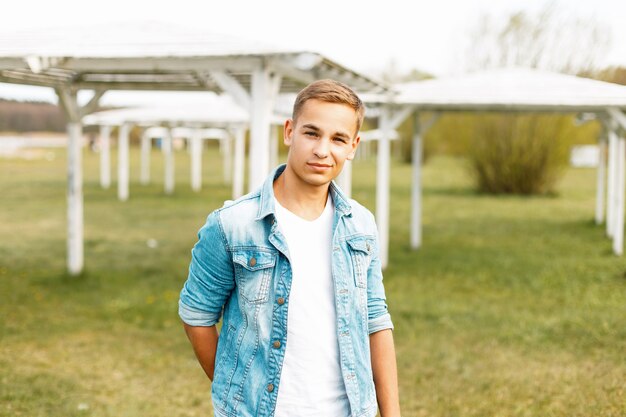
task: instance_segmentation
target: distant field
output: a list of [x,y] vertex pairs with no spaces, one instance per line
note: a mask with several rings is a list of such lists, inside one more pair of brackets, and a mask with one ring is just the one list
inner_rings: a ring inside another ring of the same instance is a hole
[[[593,225],[595,171],[587,169],[568,170],[556,197],[496,197],[474,194],[461,159],[433,158],[424,170],[424,247],[416,253],[408,249],[410,166],[397,164],[392,168],[391,255],[385,278],[388,301],[394,323],[400,375],[403,416],[606,416],[626,416],[626,259],[613,257],[603,228]],[[0,159],[0,416],[130,416],[210,416],[210,385],[196,361],[176,316],[178,293],[185,279],[190,250],[208,213],[230,197],[230,187],[223,184],[217,150],[205,152],[204,189],[197,194],[190,191],[187,153],[176,153],[177,184],[174,196],[163,194],[161,153],[153,152],[153,185],[139,186],[138,151],[132,152],[130,201],[117,202],[115,186],[107,191],[98,187],[98,155],[85,151],[85,274],[75,278],[65,275],[65,152],[56,149],[54,158],[31,160]],[[354,169],[354,197],[374,208],[375,162],[356,162]]]

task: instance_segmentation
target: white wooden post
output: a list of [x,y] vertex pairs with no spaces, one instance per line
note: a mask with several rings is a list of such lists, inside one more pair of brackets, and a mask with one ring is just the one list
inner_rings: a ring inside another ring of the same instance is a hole
[[244,176],[245,142],[245,135],[246,129],[243,127],[238,127],[234,129],[234,159],[232,193],[233,199],[236,199],[243,195],[244,185]]
[[270,170],[277,166],[278,162],[278,156],[279,158],[278,151],[279,153],[278,132],[276,125],[270,125],[270,160],[269,164]]
[[172,194],[174,190],[174,156],[172,140],[173,140],[171,130],[167,130],[162,140],[163,147],[164,163],[164,190],[166,194]]
[[84,221],[82,181],[83,177],[82,170],[82,147],[83,143],[81,119],[96,107],[100,98],[105,91],[97,91],[88,103],[81,108],[77,102],[77,91],[69,88],[55,90],[68,121],[67,126],[68,141],[67,150],[67,220],[67,267],[70,275],[76,275],[82,272],[84,264],[84,251],[83,228]]
[[379,118],[379,128],[381,132],[381,136],[378,142],[377,163],[376,207],[376,218],[379,235],[379,252],[382,269],[386,267],[388,262],[389,238],[389,216],[390,172],[390,117],[388,108],[383,106]]
[[219,156],[223,158],[225,152],[224,145],[225,145],[223,139],[218,137],[219,138],[215,138],[218,140]]
[[121,201],[127,201],[129,196],[129,134],[130,126],[127,124],[123,124],[119,126],[118,137],[118,199]]
[[192,190],[197,192],[200,191],[202,184],[202,140],[200,131],[196,128],[192,133],[189,144],[190,144],[191,172],[191,184]]
[[352,185],[352,160],[346,160],[343,167],[341,172],[337,178],[336,182],[343,192],[350,199],[352,195],[351,191]]
[[150,131],[147,129],[142,133],[141,140],[141,147],[140,170],[140,184],[146,185],[150,183],[150,173],[151,151],[152,139],[149,135]]
[[252,74],[251,81],[250,138],[250,155],[254,155],[249,160],[249,190],[252,191],[262,184],[270,170],[269,140],[270,130],[270,116],[273,111],[275,98],[280,86],[280,78],[277,76],[272,77],[267,68],[256,69]]
[[606,232],[607,236],[612,237],[614,228],[613,227],[614,219],[615,197],[616,160],[617,152],[617,138],[615,133],[610,127],[608,130],[608,167],[607,190],[607,213]]
[[68,175],[67,201],[68,231],[67,249],[68,257],[68,270],[71,275],[76,275],[82,272],[84,263],[83,234],[83,203],[82,180],[82,126],[80,122],[71,122],[67,124],[68,144],[68,159],[67,163]]
[[597,173],[596,205],[595,212],[595,223],[598,225],[602,224],[604,220],[604,205],[605,191],[607,144],[607,140],[603,137],[599,143],[599,155]]
[[232,149],[233,145],[232,142],[232,138],[227,133],[223,139],[224,143],[224,151],[223,162],[224,172],[223,171],[224,178],[224,182],[229,185],[233,179],[232,175],[233,173],[233,162]]
[[111,127],[107,125],[101,125],[100,128],[100,184],[102,188],[109,189],[111,182],[111,174],[110,151],[110,137]]
[[618,139],[617,153],[618,155],[616,163],[617,164],[616,189],[616,205],[615,210],[613,250],[615,254],[620,256],[623,254],[624,244],[624,211],[625,195],[626,153],[626,140],[623,136]]
[[412,162],[411,203],[411,232],[410,234],[411,248],[416,249],[421,247],[422,241],[422,174],[423,144],[422,134],[419,117],[419,112],[414,112],[414,128],[412,148]]

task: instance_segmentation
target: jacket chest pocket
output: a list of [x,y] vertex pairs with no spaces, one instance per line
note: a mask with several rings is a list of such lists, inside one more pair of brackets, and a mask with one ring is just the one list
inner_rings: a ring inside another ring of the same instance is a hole
[[271,279],[276,261],[276,255],[273,253],[251,249],[253,250],[241,250],[233,252],[233,259],[235,270],[235,277],[240,295],[248,302],[254,304],[264,303],[268,301]]
[[367,274],[371,261],[373,244],[372,240],[364,237],[358,237],[347,240],[353,271],[356,286],[362,288],[367,288]]

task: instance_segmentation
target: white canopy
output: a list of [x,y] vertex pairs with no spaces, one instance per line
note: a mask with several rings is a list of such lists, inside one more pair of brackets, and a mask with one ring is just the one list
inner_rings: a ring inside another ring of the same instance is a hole
[[[189,90],[226,92],[242,107],[250,112],[250,152],[256,158],[250,158],[249,187],[253,188],[260,184],[270,170],[270,157],[269,152],[271,115],[276,97],[280,91],[297,91],[308,83],[320,78],[333,78],[344,82],[361,91],[384,89],[382,85],[317,53],[265,46],[255,42],[246,41],[205,31],[157,23],[145,24],[134,23],[48,28],[15,32],[0,32],[0,82],[35,85],[54,88],[68,119],[68,270],[75,275],[83,270],[83,206],[80,138],[82,134],[82,118],[95,110],[101,97],[108,90]],[[94,97],[84,106],[78,105],[77,94],[78,90],[94,90]],[[127,128],[123,125],[121,137],[126,138]]]
[[[249,113],[235,102],[229,95],[207,95],[203,100],[192,103],[179,103],[169,104],[165,102],[157,102],[149,106],[133,107],[101,111],[85,116],[82,121],[86,125],[107,125],[116,126],[126,123],[150,126],[164,124],[172,126],[202,126],[225,127],[236,125],[248,125],[250,121]],[[283,116],[271,115],[271,122],[282,124],[284,120]]]
[[[110,185],[110,126],[120,126],[118,134],[127,135],[129,125],[136,125],[149,128],[143,132],[141,139],[141,182],[146,185],[150,180],[150,158],[151,138],[158,138],[164,139],[165,173],[165,190],[167,194],[173,193],[174,181],[172,150],[169,142],[175,137],[183,137],[188,140],[191,159],[191,183],[194,190],[199,191],[201,187],[201,167],[202,139],[221,139],[220,143],[224,160],[224,178],[228,181],[233,178],[233,199],[243,194],[245,149],[244,135],[250,123],[250,117],[247,111],[237,104],[230,96],[205,93],[200,97],[196,95],[195,100],[184,100],[180,97],[171,103],[162,93],[153,93],[152,104],[148,105],[95,112],[83,118],[83,124],[101,126],[100,133],[101,146],[100,161],[101,186],[107,189]],[[128,174],[129,170],[128,149],[128,139],[124,135],[118,142],[118,198],[124,202],[129,196]],[[270,165],[274,165],[277,159],[278,145],[275,135],[270,136]],[[271,114],[270,123],[276,125],[282,125],[286,116]],[[234,139],[235,148],[233,166],[234,172],[231,172],[231,138]]]
[[202,90],[223,91],[228,89],[219,78],[210,71],[225,71],[245,89],[251,85],[251,73],[265,66],[282,75],[281,91],[298,91],[304,85],[319,78],[330,77],[341,80],[362,91],[380,88],[380,84],[317,53],[270,46],[256,42],[175,25],[153,22],[46,28],[28,31],[0,32],[0,81],[61,88],[71,85],[79,89],[111,89]]
[[606,111],[607,106],[626,109],[626,86],[574,76],[525,68],[505,68],[458,76],[392,85],[392,89],[397,93],[391,96],[378,94],[365,95],[365,100],[370,103],[392,103],[414,105],[417,110],[438,111],[468,110],[473,111],[538,111],[561,112],[587,112]]
[[[507,68],[458,76],[392,85],[392,91],[382,94],[363,94],[363,100],[371,106],[378,106],[380,114],[379,131],[376,214],[381,243],[381,258],[384,266],[387,262],[389,217],[389,142],[395,129],[408,117],[414,117],[416,126],[413,138],[413,170],[411,228],[411,247],[418,248],[421,244],[421,174],[422,138],[434,119],[424,124],[420,124],[419,112],[467,111],[536,112],[594,112],[603,123],[608,137],[608,169],[605,168],[603,158],[598,173],[598,189],[596,209],[596,222],[602,222],[604,210],[604,178],[608,177],[606,205],[607,209],[607,234],[613,238],[613,251],[620,256],[623,252],[624,226],[624,202],[626,144],[623,137],[617,140],[618,130],[626,130],[626,86],[561,74],[522,68]],[[603,147],[607,146],[603,140]]]

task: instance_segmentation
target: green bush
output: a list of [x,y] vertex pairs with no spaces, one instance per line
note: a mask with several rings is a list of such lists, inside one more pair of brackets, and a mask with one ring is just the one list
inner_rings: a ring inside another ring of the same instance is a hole
[[571,117],[551,115],[494,115],[476,116],[469,152],[472,172],[475,176],[479,190],[486,193],[533,194],[544,194],[554,191],[555,184],[567,162],[572,132],[574,128]]

